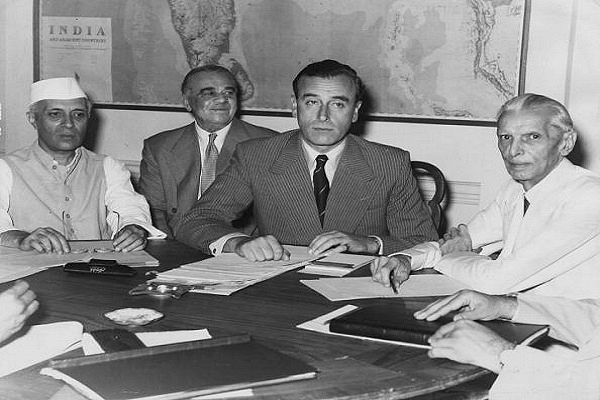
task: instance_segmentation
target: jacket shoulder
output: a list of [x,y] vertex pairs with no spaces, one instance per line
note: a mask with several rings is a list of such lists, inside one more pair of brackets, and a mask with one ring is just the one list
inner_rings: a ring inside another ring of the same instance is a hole
[[175,143],[190,129],[195,130],[192,122],[191,124],[158,133],[149,137],[144,140],[144,145],[153,148],[170,147]]
[[238,120],[241,125],[250,137],[254,139],[255,138],[270,137],[280,133],[276,131],[265,127],[252,124],[246,121]]

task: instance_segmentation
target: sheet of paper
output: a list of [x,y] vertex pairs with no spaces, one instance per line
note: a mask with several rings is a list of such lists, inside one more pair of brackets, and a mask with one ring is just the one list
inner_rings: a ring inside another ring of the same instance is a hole
[[380,342],[384,343],[414,347],[427,349],[431,346],[424,345],[379,339],[376,338],[360,337],[338,333],[330,332],[329,327],[329,322],[335,318],[356,309],[357,307],[353,305],[345,305],[345,306],[326,314],[298,325],[297,328],[308,330],[321,333],[352,338],[359,340],[367,340]]
[[[192,341],[210,339],[211,337],[207,329],[199,329],[197,330],[183,330],[154,332],[138,332],[134,334],[148,347],[185,342]],[[90,333],[83,333],[82,346],[85,355],[103,354],[105,352]]]
[[83,327],[81,323],[74,321],[56,323],[41,325],[33,325],[21,336],[17,333],[14,339],[0,346],[0,377],[33,365],[79,347],[81,346],[81,342]]
[[290,253],[290,259],[285,261],[267,261],[257,262],[249,261],[233,253],[226,253],[200,261],[188,264],[159,274],[152,282],[162,282],[193,286],[191,292],[221,295],[228,295],[251,285],[305,265],[309,262],[315,260],[317,257],[308,253],[307,246],[285,246]]
[[467,286],[447,276],[439,274],[424,274],[422,275],[411,275],[408,280],[402,283],[398,288],[398,294],[394,294],[390,287],[385,287],[378,283],[373,281],[371,277],[325,278],[313,280],[301,280],[302,283],[329,299],[331,301],[336,301],[369,298],[416,297],[429,296],[442,296],[452,294],[462,289],[468,288]]
[[351,254],[342,253],[338,253],[330,256],[319,259],[308,264],[302,269],[297,272],[301,273],[312,274],[329,276],[340,277],[344,276],[357,269],[371,262],[376,257],[372,256]]
[[80,261],[86,262],[93,258],[102,259],[115,259],[118,263],[136,267],[150,267],[159,265],[159,261],[145,251],[140,251],[123,253],[113,251],[112,241],[71,241],[70,244],[73,252],[66,254],[39,253],[36,251],[24,251],[17,249],[0,246],[0,283],[7,282],[22,278],[43,271],[48,268],[55,266],[60,266],[66,263]]

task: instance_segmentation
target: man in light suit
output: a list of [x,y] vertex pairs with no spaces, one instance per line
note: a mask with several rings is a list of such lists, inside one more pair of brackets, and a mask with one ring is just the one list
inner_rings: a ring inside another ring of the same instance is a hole
[[[233,75],[226,68],[215,65],[208,65],[192,69],[184,78],[181,88],[184,107],[193,114],[195,121],[189,125],[157,134],[145,140],[140,169],[140,190],[146,197],[150,205],[153,223],[171,238],[182,217],[194,204],[214,178],[225,170],[238,143],[251,139],[271,136],[275,131],[247,123],[235,118],[237,107],[238,86]],[[238,221],[236,226],[245,226],[248,222],[248,215]],[[212,134],[216,135],[211,143]]]
[[[227,170],[218,177],[206,193],[184,218],[176,233],[176,238],[207,253],[233,252],[250,260],[271,260],[288,259],[282,244],[305,245],[316,255],[331,250],[379,254],[409,247],[427,238],[438,238],[430,217],[420,196],[412,172],[408,153],[400,149],[369,142],[349,133],[352,123],[357,120],[363,91],[362,81],[351,67],[332,60],[326,60],[306,66],[293,82],[292,108],[300,128],[274,137],[239,144]],[[252,203],[259,237],[247,237],[231,226],[231,222]]]

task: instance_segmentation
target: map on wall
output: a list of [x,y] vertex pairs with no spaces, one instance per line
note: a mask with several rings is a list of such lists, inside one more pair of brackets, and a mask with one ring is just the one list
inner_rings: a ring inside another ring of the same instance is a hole
[[189,69],[201,65],[218,63],[230,69],[238,79],[241,88],[243,109],[261,111],[289,111],[293,77],[308,63],[330,57],[354,67],[367,85],[368,114],[381,116],[491,120],[502,103],[518,93],[526,0],[115,0],[40,0],[39,41],[39,75],[43,78],[76,74],[97,104],[181,106],[180,82]]

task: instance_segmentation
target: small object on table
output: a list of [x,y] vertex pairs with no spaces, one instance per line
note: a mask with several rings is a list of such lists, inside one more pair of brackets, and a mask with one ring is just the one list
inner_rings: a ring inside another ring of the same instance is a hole
[[126,308],[122,309],[118,309],[104,314],[103,315],[115,323],[120,325],[131,326],[142,326],[162,318],[165,315],[153,309],[145,308]]
[[139,295],[146,294],[156,296],[168,296],[173,298],[178,299],[184,294],[188,292],[191,288],[191,286],[171,283],[153,282],[147,282],[138,285],[130,290],[129,293],[131,295]]

